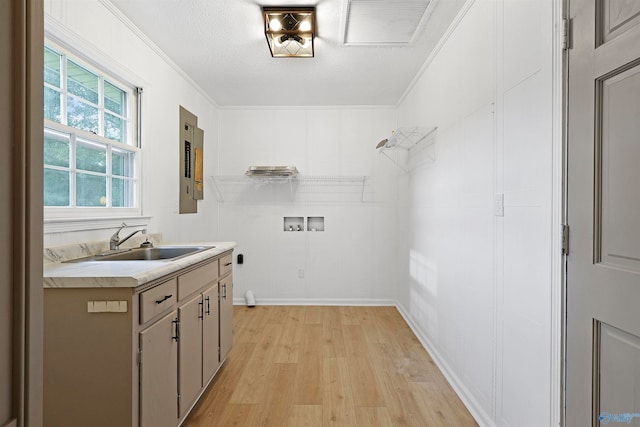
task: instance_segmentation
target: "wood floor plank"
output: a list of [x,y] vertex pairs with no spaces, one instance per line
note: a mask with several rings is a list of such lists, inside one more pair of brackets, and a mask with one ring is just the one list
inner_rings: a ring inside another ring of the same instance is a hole
[[293,403],[300,405],[322,405],[323,352],[322,345],[323,327],[319,324],[305,324],[303,328],[302,350],[296,373],[293,397]]
[[354,405],[357,406],[385,406],[385,401],[370,361],[366,354],[359,357],[349,357],[346,359],[348,368],[350,387]]
[[266,324],[264,330],[261,340],[256,346],[251,356],[245,364],[241,374],[237,380],[237,384],[231,398],[231,403],[246,403],[244,404],[260,403],[264,397],[268,384],[267,372],[273,358],[274,346],[281,333],[281,325],[271,324]]
[[351,393],[351,387],[346,359],[342,358],[332,358],[330,359],[324,359],[324,374],[323,401],[323,424],[328,425],[351,426],[357,426],[357,422],[355,418],[355,410]]
[[290,308],[289,306],[265,306],[268,307],[267,315],[263,322],[267,323],[284,324],[288,317],[288,312]]
[[316,306],[305,306],[305,319],[304,324],[323,324],[323,319],[324,307]]
[[261,310],[256,310],[253,308],[242,306],[236,306],[234,309],[234,343],[251,342],[255,343],[259,341],[264,327],[264,315]]
[[273,363],[265,368],[268,370],[265,394],[257,406],[254,416],[250,421],[252,426],[275,427],[281,427],[287,425],[288,422],[293,390],[292,386],[294,381],[296,368],[295,364],[289,364]]
[[324,333],[323,338],[324,342],[323,349],[323,354],[324,358],[332,358],[345,357],[346,353],[345,344],[339,309],[341,307],[325,307],[325,312],[323,318],[323,327]]
[[221,367],[194,409],[191,416],[184,425],[198,426],[215,425],[200,420],[210,419],[217,420],[217,415],[227,411],[230,404],[231,397],[237,385],[237,380],[241,375],[248,360],[256,346],[254,343],[240,343],[235,345],[235,351],[230,353],[225,364]]
[[275,345],[275,349],[273,363],[294,363],[298,362],[299,353],[301,348],[301,343],[303,331],[304,311],[304,307],[290,307],[287,313],[287,318],[285,322],[281,327],[281,333]]
[[322,405],[292,405],[290,409],[287,427],[323,427],[322,410]]
[[230,404],[224,411],[212,414],[209,420],[210,424],[190,424],[193,425],[211,427],[222,427],[237,426],[250,427],[251,420],[255,418],[256,405],[244,404]]
[[344,338],[345,348],[345,357],[358,357],[368,352],[368,345],[365,334],[360,324],[347,324],[342,326],[342,333]]
[[388,427],[394,425],[386,407],[355,407],[356,419],[358,427]]
[[386,321],[381,320],[380,316],[384,313],[387,307],[360,307],[362,314],[360,317],[360,323],[367,342],[380,343],[389,343],[393,338],[392,329],[387,326]]
[[422,414],[418,402],[412,393],[406,377],[397,367],[395,361],[395,352],[393,346],[389,344],[372,344],[371,347],[373,351],[372,355],[373,363],[385,402],[385,406],[392,421],[392,426],[429,426]]
[[183,426],[189,427],[266,426],[405,426],[428,427],[449,426],[464,427],[477,425],[433,361],[394,307],[339,307],[235,306],[234,311],[234,345],[226,361]]
[[455,407],[457,399],[451,399],[452,396],[447,396],[437,384],[425,382],[421,383],[415,382],[410,382],[409,385],[412,393],[418,402],[424,417],[429,422],[428,426],[440,427],[457,426],[461,427],[477,425],[471,416],[465,411],[460,411]]
[[360,325],[359,315],[359,311],[360,307],[340,306],[338,311],[339,311],[341,323],[343,325]]

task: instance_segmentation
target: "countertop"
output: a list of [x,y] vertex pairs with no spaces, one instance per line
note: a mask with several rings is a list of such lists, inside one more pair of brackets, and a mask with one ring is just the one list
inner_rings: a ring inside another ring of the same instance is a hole
[[[103,287],[120,288],[124,287],[133,288],[167,275],[233,249],[237,245],[236,242],[199,242],[195,243],[175,243],[179,246],[212,246],[212,248],[173,260],[133,261],[89,261],[72,263],[56,262],[49,262],[44,265],[44,275],[43,284],[44,288],[98,288]],[[50,259],[56,250],[48,249]],[[88,255],[81,251],[76,258]],[[70,250],[65,248],[67,256]]]

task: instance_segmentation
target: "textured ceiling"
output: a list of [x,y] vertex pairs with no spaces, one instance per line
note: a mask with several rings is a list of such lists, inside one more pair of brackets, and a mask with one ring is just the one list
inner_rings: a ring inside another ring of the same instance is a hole
[[422,23],[428,19],[430,10],[428,6],[437,4],[429,0],[398,0],[394,1],[382,0],[344,0],[347,11],[344,42],[350,45],[388,45],[392,44],[401,45],[411,43],[415,37],[419,36],[422,28]]
[[[344,39],[344,26],[348,0],[320,0],[316,3],[298,0],[284,1],[264,0],[260,3],[250,0],[110,0],[114,5],[174,61],[221,106],[298,106],[347,105],[395,105],[402,95],[463,4],[466,0],[432,0],[431,15],[422,25],[413,43],[403,46],[346,46],[340,41]],[[316,5],[317,14],[317,33],[314,58],[272,58],[265,39],[260,6],[282,6],[294,6]],[[396,3],[392,0],[372,0],[378,3]]]

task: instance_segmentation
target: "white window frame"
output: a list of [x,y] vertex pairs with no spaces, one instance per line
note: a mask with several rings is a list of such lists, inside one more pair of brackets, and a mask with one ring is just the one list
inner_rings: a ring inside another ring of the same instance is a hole
[[[108,181],[114,178],[133,182],[134,187],[133,202],[133,207],[106,207],[98,206],[92,207],[76,206],[74,197],[70,198],[70,206],[46,206],[45,210],[49,211],[50,217],[65,217],[70,209],[86,214],[94,211],[122,213],[129,216],[139,214],[140,196],[141,149],[84,131],[51,121],[45,119],[44,132],[50,131],[68,135],[71,153],[69,167],[45,165],[45,169],[69,172],[71,177],[70,182],[70,193],[75,195],[75,174],[79,173],[98,176],[104,176]],[[106,173],[86,171],[77,168],[75,162],[75,152],[79,140],[106,146]],[[133,172],[132,177],[114,175],[112,169],[112,153],[114,149],[134,153]],[[112,204],[112,185],[107,185],[106,192],[107,205]]]
[[[107,145],[107,180],[112,176],[110,152],[112,148],[118,148],[134,153],[134,175],[132,179],[134,183],[134,207],[105,207],[101,206],[87,207],[70,206],[44,206],[44,214],[45,232],[65,231],[70,228],[77,229],[93,229],[100,228],[100,219],[106,224],[125,219],[131,220],[136,218],[149,219],[142,216],[142,150],[139,148],[142,142],[138,140],[139,134],[140,106],[139,97],[141,92],[134,83],[107,71],[111,68],[104,63],[99,64],[94,60],[87,60],[88,56],[63,46],[46,36],[44,44],[77,64],[98,75],[101,81],[100,88],[104,87],[104,80],[126,92],[127,96],[126,106],[127,122],[125,139],[126,143],[122,143],[93,133],[50,120],[45,120],[43,124],[43,132],[46,128],[56,131],[72,135],[72,139],[79,138]],[[43,84],[56,90],[65,98],[61,103],[61,121],[66,123],[66,97],[74,95],[67,93],[66,82],[66,60],[62,60],[61,65],[61,88],[56,88],[45,83]],[[104,95],[100,89],[98,104],[99,111],[99,132],[104,132],[103,124],[104,116]],[[110,204],[111,186],[109,182],[107,192],[107,197]],[[75,177],[75,167],[70,163],[71,177]],[[70,182],[73,192],[75,200],[75,182]],[[75,142],[71,147],[75,148]]]

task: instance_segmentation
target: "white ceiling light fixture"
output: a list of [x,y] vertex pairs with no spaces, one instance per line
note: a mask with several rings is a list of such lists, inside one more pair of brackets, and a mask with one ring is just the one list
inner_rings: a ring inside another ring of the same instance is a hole
[[315,17],[315,7],[263,7],[262,10],[264,22],[264,32],[272,57],[314,57]]

